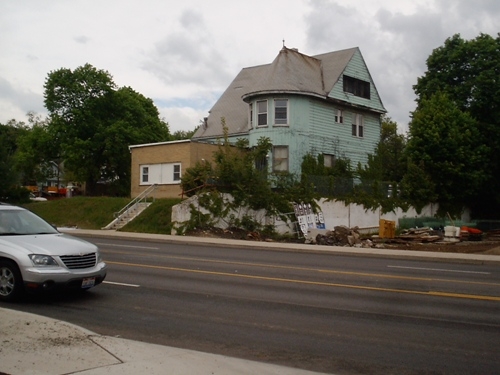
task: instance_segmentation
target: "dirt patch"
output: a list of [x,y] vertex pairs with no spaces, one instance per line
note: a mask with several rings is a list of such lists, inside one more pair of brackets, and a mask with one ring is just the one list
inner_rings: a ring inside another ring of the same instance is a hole
[[486,240],[482,241],[475,241],[449,242],[421,243],[393,244],[384,244],[384,247],[390,249],[402,249],[420,251],[442,252],[463,253],[479,254],[500,255],[500,241],[493,241]]
[[[496,255],[500,255],[500,239],[497,235],[489,237],[487,233],[482,240],[451,242],[440,241],[430,243],[426,242],[400,241],[396,243],[391,243],[390,241],[378,243],[378,247],[389,249],[396,249],[420,251],[463,253]],[[239,228],[232,228],[224,229],[211,227],[213,228],[209,228],[197,229],[186,234],[192,236],[214,238],[224,238],[237,240],[270,242],[291,243],[305,243],[304,238],[291,237],[273,238],[258,232],[247,231]],[[316,245],[307,245],[311,247]]]

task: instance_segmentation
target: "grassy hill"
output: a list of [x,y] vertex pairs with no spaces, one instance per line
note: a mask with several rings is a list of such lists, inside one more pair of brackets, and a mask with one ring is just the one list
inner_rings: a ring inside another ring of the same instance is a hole
[[[74,198],[54,200],[43,202],[33,202],[23,206],[40,216],[53,225],[61,227],[77,227],[81,229],[100,229],[110,223],[114,218],[114,214],[124,207],[130,202],[130,198],[100,197],[72,197]],[[122,231],[166,234],[170,234],[171,224],[171,210],[172,206],[180,202],[180,199],[158,199],[138,217],[122,229]]]

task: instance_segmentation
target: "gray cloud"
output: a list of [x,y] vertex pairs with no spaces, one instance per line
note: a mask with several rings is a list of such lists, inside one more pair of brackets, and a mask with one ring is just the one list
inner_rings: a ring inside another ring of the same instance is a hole
[[45,114],[46,110],[43,106],[43,96],[29,91],[23,91],[14,87],[5,79],[0,77],[0,101],[7,104],[13,113],[18,112],[25,114],[29,112],[33,112],[41,114]]
[[231,80],[231,74],[226,65],[224,56],[217,51],[210,33],[204,23],[202,14],[191,9],[183,13],[180,18],[181,28],[176,32],[168,35],[155,44],[154,49],[143,64],[143,68],[166,83],[171,85],[194,84],[214,89],[219,90]]
[[463,38],[475,38],[481,32],[493,32],[491,25],[496,24],[500,12],[500,2],[490,0],[468,1],[446,0],[419,4],[413,13],[404,14],[382,6],[371,16],[360,11],[355,3],[344,6],[330,0],[310,1],[311,11],[306,18],[308,26],[307,33],[307,43],[317,53],[358,46],[360,48],[386,108],[389,116],[399,124],[400,131],[405,132],[410,118],[410,112],[415,109],[415,96],[412,87],[426,71],[426,60],[435,48],[443,45],[446,39],[459,32]]
[[82,35],[72,38],[78,43],[83,44],[87,44],[90,40],[90,38],[86,36]]

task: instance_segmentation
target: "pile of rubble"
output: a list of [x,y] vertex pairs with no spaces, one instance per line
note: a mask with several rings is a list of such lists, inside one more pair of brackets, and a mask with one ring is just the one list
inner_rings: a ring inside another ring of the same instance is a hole
[[444,233],[439,230],[434,230],[428,227],[421,228],[412,228],[403,230],[400,235],[392,239],[383,239],[387,242],[405,243],[410,242],[415,242],[428,243],[433,242],[440,241],[444,239]]
[[309,231],[307,236],[305,236],[305,243],[333,246],[365,247],[373,247],[373,242],[368,239],[361,239],[358,227],[350,228],[346,226],[335,226],[333,230],[320,230],[314,229]]
[[[453,228],[457,230],[451,234],[441,230],[435,230],[429,227],[405,229],[397,236],[391,238],[374,235],[369,239],[361,237],[358,227],[350,228],[346,226],[335,226],[333,230],[310,229],[305,237],[305,243],[332,246],[341,246],[369,248],[372,247],[380,247],[384,244],[400,244],[446,242],[477,241],[481,241],[483,237],[484,233],[474,228],[462,227]],[[487,234],[493,238],[495,234],[500,241],[500,230]]]

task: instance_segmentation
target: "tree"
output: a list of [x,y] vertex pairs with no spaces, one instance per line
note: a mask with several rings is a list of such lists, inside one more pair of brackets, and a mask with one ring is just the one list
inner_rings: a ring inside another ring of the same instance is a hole
[[381,126],[381,134],[380,139],[376,147],[374,154],[368,155],[368,162],[364,167],[358,166],[358,173],[361,179],[368,180],[374,180],[395,183],[399,183],[402,179],[406,170],[406,161],[404,153],[406,142],[404,135],[397,133],[397,123],[393,121],[389,116],[383,116]]
[[126,195],[130,190],[130,154],[127,146],[133,144],[146,143],[169,140],[168,124],[160,120],[158,111],[152,101],[128,87],[117,88],[109,73],[95,68],[89,63],[72,71],[64,68],[49,73],[44,86],[45,105],[52,117],[47,129],[53,142],[65,164],[65,168],[70,171],[81,181],[85,182],[87,194],[92,195],[96,192],[98,182],[104,182],[112,186],[115,194]]
[[180,130],[175,131],[171,136],[171,139],[172,141],[177,140],[182,140],[189,139],[192,137],[199,127],[198,125],[196,128],[190,131]]
[[400,184],[407,170],[407,164],[404,151],[406,146],[406,140],[405,136],[397,133],[397,123],[393,121],[387,116],[383,116],[381,124],[381,132],[380,139],[375,149],[374,154],[369,154],[367,164],[363,166],[358,164],[357,171],[360,181],[355,187],[355,192],[352,200],[367,207],[381,207],[384,212],[392,211],[397,207],[406,207],[408,204],[400,199],[398,192],[400,191]]
[[[427,70],[424,76],[420,77],[414,87],[417,98],[417,111],[421,109],[432,97],[440,92],[445,93],[448,99],[463,113],[467,113],[475,122],[474,124],[467,120],[470,129],[472,138],[467,140],[468,144],[465,148],[470,148],[474,142],[474,150],[486,145],[487,157],[483,164],[475,165],[487,179],[481,178],[481,186],[475,198],[469,201],[470,207],[478,214],[487,215],[489,210],[495,215],[500,205],[500,160],[497,156],[500,152],[500,78],[500,35],[495,38],[481,33],[477,38],[468,41],[464,40],[457,34],[445,41],[444,46],[435,49],[427,60]],[[439,154],[439,146],[434,152]],[[451,119],[442,119],[441,123]],[[473,160],[475,155],[470,155]],[[453,159],[448,160],[452,163]]]
[[50,177],[51,168],[44,168],[49,162],[58,160],[59,150],[53,146],[52,141],[48,132],[49,119],[43,119],[31,112],[27,114],[29,126],[25,126],[23,131],[18,138],[17,143],[18,148],[15,157],[15,166],[21,175],[21,183],[24,185],[30,185],[34,182],[43,181]]
[[[434,189],[427,189],[429,199],[434,199],[439,203],[441,215],[447,212],[459,214],[463,208],[471,205],[477,197],[489,176],[485,171],[484,167],[488,162],[488,147],[477,142],[481,135],[476,120],[467,113],[460,110],[446,94],[438,92],[427,99],[422,99],[417,110],[413,113],[406,152],[409,161],[422,171],[423,176],[427,176],[433,182],[425,185]],[[422,187],[415,183],[419,180],[406,178],[406,193],[408,197],[417,195],[422,198]],[[415,194],[416,189],[421,193]],[[414,168],[411,172],[415,175]]]
[[0,124],[0,201],[20,201],[28,199],[28,190],[24,191],[19,188],[20,176],[14,165],[15,161],[15,155],[17,151],[17,146],[18,140],[26,130],[26,127],[24,123],[17,123],[13,120],[11,120],[6,125]]

